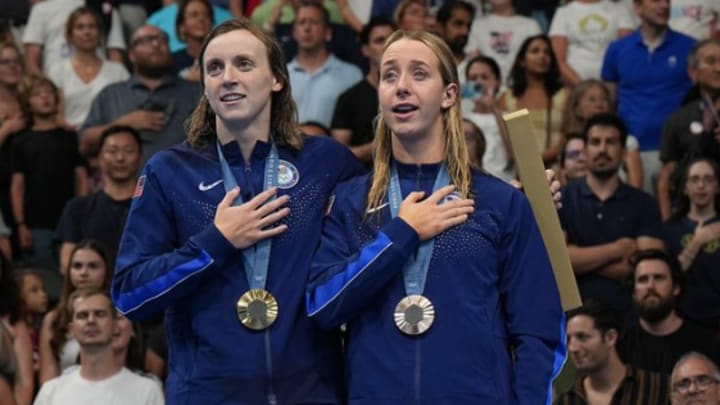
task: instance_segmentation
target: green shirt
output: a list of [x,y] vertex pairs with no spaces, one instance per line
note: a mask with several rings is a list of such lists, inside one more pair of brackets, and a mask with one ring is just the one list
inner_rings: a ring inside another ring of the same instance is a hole
[[[251,16],[251,21],[254,25],[262,27],[268,20],[273,9],[279,0],[267,0],[255,8]],[[338,24],[345,24],[343,20],[339,9],[335,1],[325,0],[323,3],[324,7],[328,10],[330,17],[331,23]],[[294,20],[294,11],[292,5],[287,5],[282,8],[279,20],[278,21],[279,24],[291,24]]]

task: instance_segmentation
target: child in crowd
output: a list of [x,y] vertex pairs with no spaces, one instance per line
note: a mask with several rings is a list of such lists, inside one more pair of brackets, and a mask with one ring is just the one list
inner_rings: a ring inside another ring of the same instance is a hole
[[43,317],[48,308],[48,297],[41,277],[37,272],[30,270],[23,270],[16,273],[16,282],[20,290],[21,305],[20,312],[20,318],[26,323],[32,343],[33,361],[33,369],[36,374],[39,367],[39,335]]

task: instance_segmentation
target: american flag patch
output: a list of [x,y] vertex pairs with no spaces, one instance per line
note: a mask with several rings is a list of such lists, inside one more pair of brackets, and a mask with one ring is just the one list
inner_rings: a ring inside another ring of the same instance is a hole
[[137,182],[132,198],[137,198],[143,195],[144,187],[146,176],[144,175],[138,178]]

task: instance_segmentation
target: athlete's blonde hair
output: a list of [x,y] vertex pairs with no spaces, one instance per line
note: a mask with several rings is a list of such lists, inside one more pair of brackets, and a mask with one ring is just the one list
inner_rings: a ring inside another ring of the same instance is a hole
[[[456,186],[458,192],[464,197],[469,196],[471,185],[471,167],[463,130],[460,99],[459,95],[451,107],[443,111],[442,116],[444,136],[445,140],[444,145],[443,159],[452,183]],[[372,182],[368,196],[367,209],[370,212],[376,211],[386,197],[390,176],[390,164],[392,155],[391,144],[391,132],[386,124],[381,110],[378,116],[375,137],[376,142]],[[393,33],[386,41],[383,52],[387,50],[390,45],[402,39],[406,39],[420,42],[427,46],[437,56],[440,73],[445,86],[454,83],[459,87],[457,68],[453,54],[443,40],[432,34],[422,31],[409,32],[400,30]]]

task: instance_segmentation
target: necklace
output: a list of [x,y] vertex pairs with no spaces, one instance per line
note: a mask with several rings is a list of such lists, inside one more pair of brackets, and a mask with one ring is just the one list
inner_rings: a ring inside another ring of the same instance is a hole
[[91,82],[97,75],[102,65],[102,61],[99,59],[94,60],[90,63],[82,63],[73,57],[72,61],[72,65],[73,69],[82,82],[87,83]]

